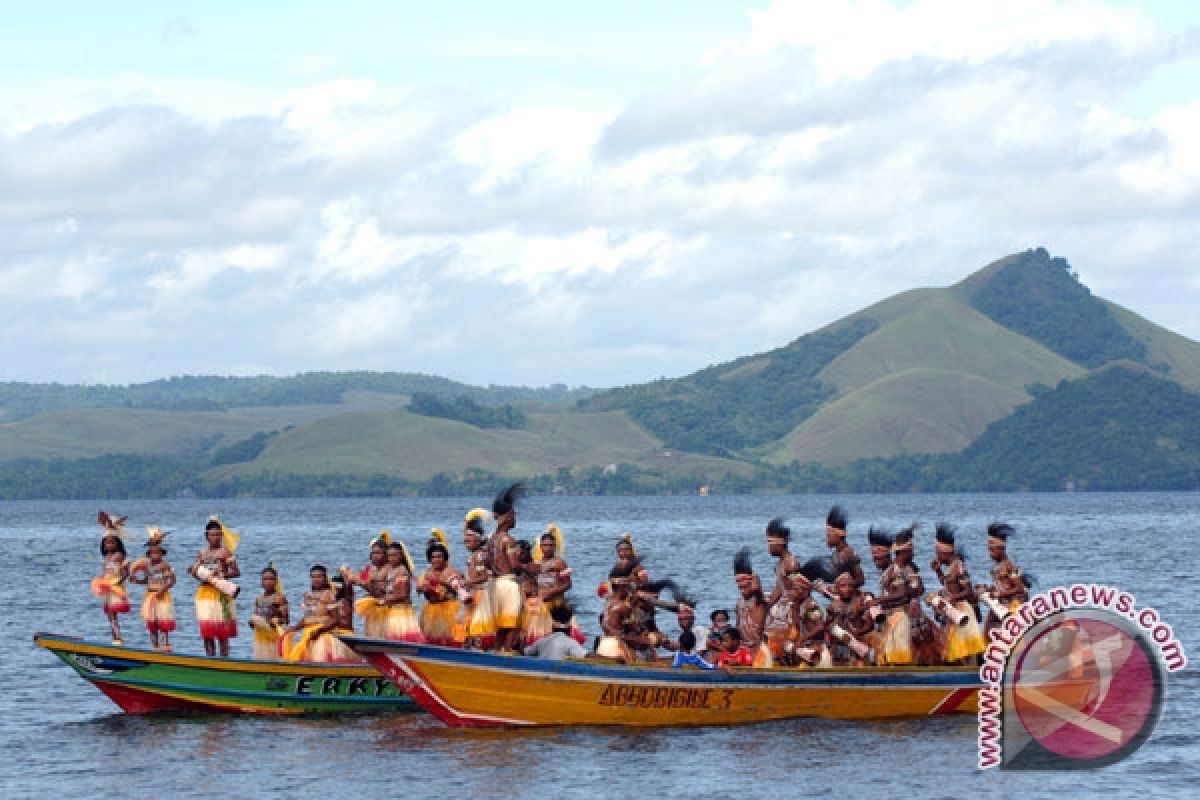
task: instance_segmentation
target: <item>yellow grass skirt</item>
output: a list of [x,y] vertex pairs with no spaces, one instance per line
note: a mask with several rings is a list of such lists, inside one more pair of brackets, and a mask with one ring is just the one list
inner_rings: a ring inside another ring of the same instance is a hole
[[943,628],[945,640],[945,659],[952,662],[971,657],[984,652],[986,645],[979,627],[975,613],[968,602],[964,600],[955,604],[955,608],[966,616],[967,621],[965,625],[948,624]]
[[893,665],[908,665],[913,663],[913,656],[910,618],[906,608],[902,607],[888,611],[884,626],[882,646],[880,656],[880,664]]
[[529,646],[553,632],[553,621],[550,614],[551,606],[538,597],[528,597],[525,602],[525,614],[522,628],[525,645]]
[[281,658],[280,647],[280,630],[258,617],[251,617],[253,632],[253,658],[260,660],[277,660]]
[[387,611],[387,607],[380,604],[375,597],[369,596],[357,599],[354,606],[355,612],[362,619],[364,636],[371,638],[385,638]]
[[411,604],[401,604],[387,607],[385,623],[384,638],[396,641],[405,641],[417,643],[424,641],[415,611]]
[[420,629],[426,641],[432,644],[446,646],[455,646],[461,644],[461,639],[456,639],[456,624],[459,614],[459,602],[455,600],[447,600],[439,602],[427,602],[420,613]]
[[479,641],[483,647],[488,648],[490,640],[494,639],[496,628],[486,588],[482,587],[475,590],[472,594],[472,602],[464,607],[465,629],[467,636]]
[[284,660],[294,662],[316,660],[313,646],[319,635],[320,626],[316,625],[302,627],[299,631],[289,631],[282,636],[280,642],[280,651]]
[[521,620],[524,607],[524,595],[517,580],[512,575],[501,575],[493,578],[489,584],[489,596],[493,618],[497,629],[516,629],[521,627]]
[[140,608],[141,616],[151,634],[173,632],[176,628],[176,621],[173,604],[173,598],[168,590],[161,593],[151,591],[147,591]]

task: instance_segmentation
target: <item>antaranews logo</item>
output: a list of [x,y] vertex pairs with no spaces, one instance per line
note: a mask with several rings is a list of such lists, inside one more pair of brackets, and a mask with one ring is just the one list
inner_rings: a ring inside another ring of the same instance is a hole
[[1044,591],[1008,613],[991,632],[979,675],[984,684],[979,693],[979,764],[981,768],[1039,770],[1096,769],[1116,762],[1135,752],[1150,736],[1160,717],[1166,690],[1166,674],[1186,667],[1186,657],[1171,628],[1153,608],[1137,609],[1134,596],[1108,586],[1078,584]]

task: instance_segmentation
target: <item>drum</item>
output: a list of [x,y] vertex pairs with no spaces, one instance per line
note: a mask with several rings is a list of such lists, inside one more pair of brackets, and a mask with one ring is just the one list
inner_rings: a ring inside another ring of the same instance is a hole
[[194,569],[195,576],[200,580],[212,586],[224,595],[231,598],[236,598],[240,592],[240,586],[224,578],[216,577],[211,569],[203,565],[196,565]]

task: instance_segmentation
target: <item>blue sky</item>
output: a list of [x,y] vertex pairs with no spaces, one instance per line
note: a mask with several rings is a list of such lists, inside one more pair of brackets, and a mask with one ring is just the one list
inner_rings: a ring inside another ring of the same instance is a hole
[[1200,338],[1200,8],[1200,3],[826,0],[794,3],[289,3],[52,3],[3,11],[0,28],[0,341],[6,354],[0,379],[123,383],[185,373],[283,374],[312,369],[420,370],[478,383],[614,385],[674,374],[778,345],[900,290],[950,284],[1004,254],[1039,245],[1067,258],[1094,292],[1193,338]]

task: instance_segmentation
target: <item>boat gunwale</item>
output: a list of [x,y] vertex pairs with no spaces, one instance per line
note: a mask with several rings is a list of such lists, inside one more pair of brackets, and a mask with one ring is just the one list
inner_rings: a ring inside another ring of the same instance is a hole
[[810,687],[921,689],[940,687],[963,687],[978,688],[983,685],[976,667],[871,666],[824,669],[738,667],[729,672],[718,670],[675,669],[668,665],[646,664],[627,665],[611,661],[572,659],[557,661],[524,656],[505,655],[438,646],[352,636],[339,636],[347,645],[361,654],[375,653],[420,663],[429,662],[489,672],[507,672],[538,676],[551,680],[583,682],[635,681],[639,683],[672,685],[685,684],[721,685],[727,687],[781,688]]
[[308,661],[292,662],[169,653],[124,645],[108,645],[62,634],[34,632],[33,644],[56,654],[65,653],[107,657],[137,663],[251,674],[280,674],[291,675],[299,672],[348,677],[385,677],[370,664],[334,664]]

